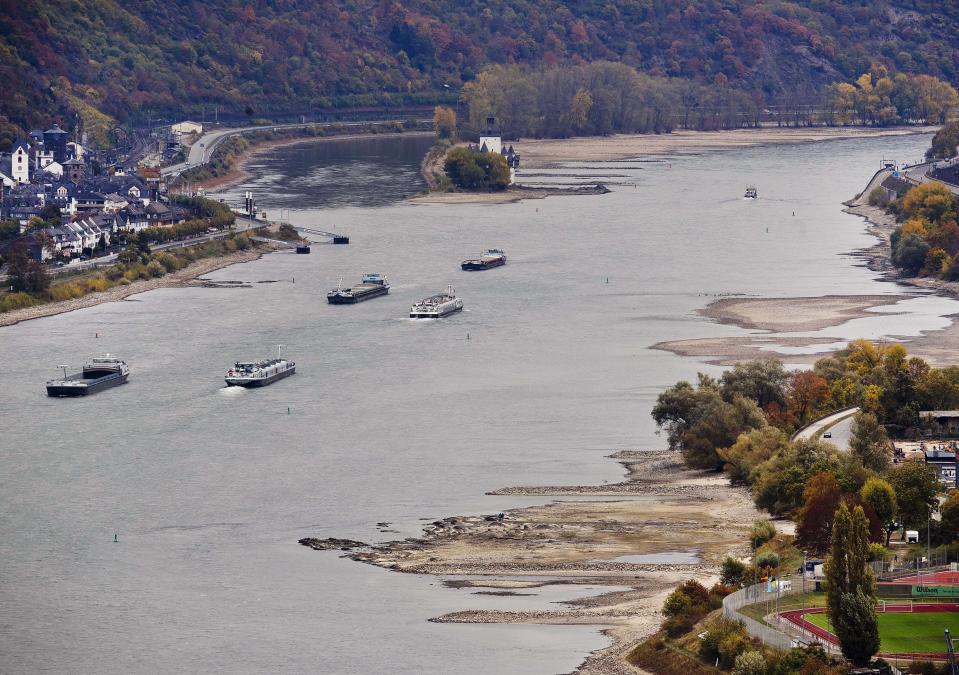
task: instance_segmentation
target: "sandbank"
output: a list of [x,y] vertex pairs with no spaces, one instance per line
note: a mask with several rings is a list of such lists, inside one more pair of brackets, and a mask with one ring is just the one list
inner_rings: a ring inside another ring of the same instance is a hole
[[[630,673],[622,657],[634,644],[659,629],[661,601],[678,582],[692,577],[711,584],[716,578],[721,560],[728,554],[745,555],[748,525],[760,516],[745,491],[730,488],[721,476],[682,469],[678,453],[630,451],[613,455],[627,470],[626,480],[614,486],[538,486],[500,489],[496,494],[615,494],[622,499],[559,501],[508,511],[502,524],[493,515],[446,518],[427,526],[421,538],[351,548],[346,557],[400,572],[462,577],[473,587],[499,589],[536,588],[529,575],[544,576],[543,583],[602,584],[627,588],[567,603],[564,609],[531,611],[464,610],[433,618],[435,622],[577,624],[604,625],[614,644],[589,656],[579,670],[583,673]],[[700,556],[695,563],[640,563],[615,561],[619,556],[693,550]],[[302,544],[325,550],[325,540],[303,539]],[[475,578],[479,575],[497,575],[496,579]]]

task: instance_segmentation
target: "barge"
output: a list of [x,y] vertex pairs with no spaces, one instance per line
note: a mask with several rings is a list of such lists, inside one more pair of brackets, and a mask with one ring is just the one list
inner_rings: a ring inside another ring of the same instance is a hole
[[465,271],[479,271],[505,265],[507,260],[505,253],[501,250],[497,249],[489,249],[478,258],[466,260],[461,263],[461,269]]
[[389,293],[390,286],[385,276],[378,274],[365,274],[361,283],[350,288],[343,288],[339,286],[327,293],[327,299],[330,304],[353,304]]
[[756,187],[752,185],[747,185],[744,196],[745,199],[758,199],[758,191]]
[[84,365],[80,373],[68,375],[66,371],[67,366],[58,366],[63,369],[64,377],[60,379],[51,380],[46,383],[47,395],[53,397],[69,397],[84,396],[126,383],[129,375],[129,369],[126,363],[106,353],[103,357],[93,358]]
[[463,300],[457,297],[452,286],[448,286],[445,292],[424,299],[413,305],[410,312],[410,318],[418,319],[423,318],[434,319],[441,318],[462,310],[464,305]]
[[228,386],[239,386],[249,388],[266,386],[295,373],[295,362],[280,357],[280,347],[278,346],[278,358],[254,362],[236,362],[232,368],[226,373],[225,381]]

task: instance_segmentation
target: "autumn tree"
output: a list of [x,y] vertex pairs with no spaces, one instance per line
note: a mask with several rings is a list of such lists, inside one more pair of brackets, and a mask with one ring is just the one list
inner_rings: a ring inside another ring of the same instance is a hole
[[442,106],[437,106],[434,110],[434,117],[433,121],[435,134],[438,138],[455,141],[457,132],[457,122],[456,113],[453,109]]
[[828,382],[822,377],[813,371],[800,371],[795,374],[791,380],[788,392],[788,407],[800,422],[805,421],[816,409],[820,404],[828,398],[829,392]]

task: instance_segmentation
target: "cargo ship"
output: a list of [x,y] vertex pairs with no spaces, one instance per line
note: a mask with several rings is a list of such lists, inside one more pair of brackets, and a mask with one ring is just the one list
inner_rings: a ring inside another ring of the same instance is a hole
[[466,260],[461,263],[462,270],[467,271],[477,271],[484,270],[499,266],[505,265],[507,260],[505,253],[497,249],[489,249],[478,258]]
[[327,297],[329,304],[353,304],[379,296],[388,294],[390,287],[385,276],[378,274],[365,274],[361,283],[351,288],[343,288],[339,286],[328,293]]
[[67,376],[67,366],[57,366],[63,369],[64,377],[60,379],[51,380],[46,383],[47,395],[53,397],[64,397],[85,396],[99,391],[126,383],[128,379],[129,371],[128,365],[123,361],[115,358],[108,354],[101,357],[93,358],[84,365],[80,373]]
[[464,305],[463,300],[457,297],[452,286],[448,286],[445,292],[424,299],[413,305],[410,312],[410,318],[428,318],[432,319],[441,318],[462,310]]
[[232,368],[226,373],[225,381],[228,386],[238,386],[250,388],[266,386],[295,373],[295,362],[280,357],[280,350],[282,346],[278,346],[278,358],[256,362],[236,362]]

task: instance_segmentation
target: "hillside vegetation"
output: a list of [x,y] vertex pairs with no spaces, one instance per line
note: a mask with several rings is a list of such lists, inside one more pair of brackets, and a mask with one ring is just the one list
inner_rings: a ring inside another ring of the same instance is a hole
[[931,74],[955,84],[959,71],[959,4],[932,0],[605,0],[465,0],[456,4],[434,0],[208,0],[144,0],[132,4],[111,0],[0,0],[0,76],[5,92],[0,105],[0,143],[19,130],[46,125],[58,118],[71,126],[75,113],[102,132],[110,126],[165,115],[199,115],[216,104],[223,115],[266,115],[278,111],[304,113],[325,107],[431,104],[455,100],[462,86],[488,65],[520,63],[536,67],[607,60],[623,62],[651,76],[689,79],[702,84],[727,84],[770,103],[806,98],[829,83],[854,80],[877,62],[894,72]]

